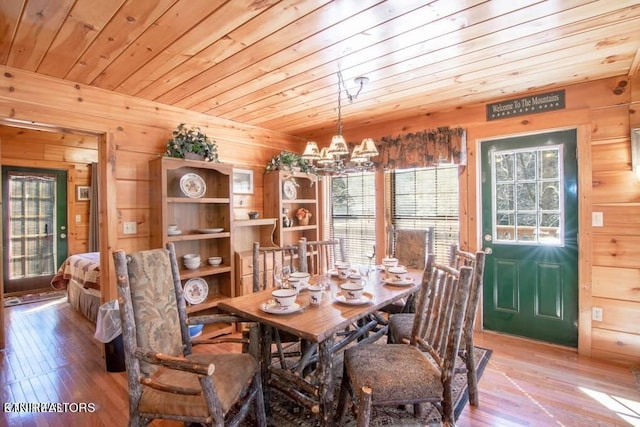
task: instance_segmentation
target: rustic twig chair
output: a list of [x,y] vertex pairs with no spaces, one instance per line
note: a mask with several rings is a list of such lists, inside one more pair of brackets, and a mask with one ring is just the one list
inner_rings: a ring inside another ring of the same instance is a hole
[[[306,265],[303,265],[299,255],[300,249],[299,245],[289,245],[281,247],[277,246],[260,246],[260,243],[254,241],[253,248],[253,288],[254,292],[272,288],[278,286],[276,275],[281,275],[282,281],[286,275],[296,271],[306,272]],[[279,359],[282,367],[286,368],[286,358],[289,357],[299,355],[299,350],[292,352],[287,350],[282,343],[295,343],[299,342],[299,338],[291,334],[274,329],[272,338],[276,346],[276,352],[275,356]]]
[[471,268],[464,267],[459,271],[447,266],[434,263],[430,254],[423,276],[423,285],[427,291],[420,294],[410,344],[360,345],[347,349],[344,355],[344,370],[336,421],[338,424],[346,412],[351,395],[357,403],[357,426],[362,427],[369,425],[371,408],[375,405],[383,406],[413,404],[415,415],[422,416],[422,403],[432,403],[439,409],[444,425],[455,425],[453,406],[452,382],[455,371],[455,361],[459,346],[466,307],[473,272]]
[[[457,372],[467,372],[467,378],[470,405],[475,406],[479,405],[476,365],[474,346],[474,324],[481,293],[485,259],[484,252],[473,253],[460,250],[457,244],[450,245],[449,266],[458,269],[465,265],[473,269],[473,275],[469,299],[467,305],[463,330],[462,344],[458,354],[465,364]],[[394,343],[409,342],[411,335],[414,315],[405,313],[391,315],[389,322],[388,343]]]
[[328,273],[338,261],[345,262],[346,258],[345,254],[346,252],[344,239],[340,237],[336,239],[319,241],[308,241],[304,238],[300,241],[301,259],[301,264],[304,266],[303,269],[312,275],[320,275]]
[[255,423],[266,427],[266,420],[258,355],[258,334],[256,326],[251,329],[249,341],[242,340],[249,352],[206,354],[193,352],[187,324],[244,321],[237,316],[221,315],[210,315],[187,319],[185,303],[173,244],[169,244],[167,249],[155,249],[126,254],[122,251],[114,252],[121,321],[122,325],[129,393],[129,426],[146,425],[152,419],[164,419],[198,423],[212,426],[235,425],[247,416],[251,404],[255,404]]

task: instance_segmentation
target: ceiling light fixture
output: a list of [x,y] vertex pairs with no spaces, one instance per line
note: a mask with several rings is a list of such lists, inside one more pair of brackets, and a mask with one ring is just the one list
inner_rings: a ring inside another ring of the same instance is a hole
[[[354,80],[358,87],[356,94],[351,94],[345,86],[341,72],[338,72],[338,111],[337,134],[333,136],[330,145],[320,150],[316,141],[308,141],[304,151],[301,157],[310,164],[315,166],[318,173],[326,175],[331,175],[342,174],[352,172],[363,172],[371,169],[373,165],[371,158],[377,156],[378,152],[373,139],[369,138],[365,138],[360,145],[356,146],[350,154],[347,145],[346,141],[342,135],[341,102],[341,96],[343,88],[350,103],[357,98],[364,86],[370,80],[366,77],[356,77]],[[348,162],[345,159],[349,154],[350,158]]]

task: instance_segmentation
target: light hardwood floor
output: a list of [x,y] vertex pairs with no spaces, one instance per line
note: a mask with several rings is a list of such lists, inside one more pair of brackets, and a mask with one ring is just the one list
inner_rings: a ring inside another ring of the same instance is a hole
[[[489,333],[479,333],[476,338],[477,345],[493,349],[493,354],[480,381],[480,405],[477,409],[467,405],[458,421],[458,426],[609,426],[640,425],[640,392],[630,368],[580,356],[575,351]],[[7,348],[0,352],[0,398],[1,402],[32,402],[95,403],[95,411],[87,413],[8,413],[0,410],[0,426],[125,426],[127,422],[127,394],[125,373],[107,373],[101,354],[102,344],[93,339],[94,326],[71,308],[64,299],[6,308]],[[173,426],[179,424],[155,421],[152,426]]]

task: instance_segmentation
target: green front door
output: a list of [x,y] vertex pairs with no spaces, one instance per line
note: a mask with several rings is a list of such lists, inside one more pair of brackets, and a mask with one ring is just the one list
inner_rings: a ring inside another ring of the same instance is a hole
[[567,130],[540,134],[486,141],[481,143],[482,211],[482,231],[483,247],[488,254],[485,267],[483,305],[483,328],[573,347],[577,347],[578,251],[577,242],[578,214],[577,187],[576,130]]

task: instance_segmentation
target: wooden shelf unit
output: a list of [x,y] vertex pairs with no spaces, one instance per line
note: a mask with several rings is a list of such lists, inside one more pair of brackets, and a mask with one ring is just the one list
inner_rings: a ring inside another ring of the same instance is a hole
[[[208,288],[207,298],[203,303],[192,305],[188,304],[187,312],[194,315],[216,313],[218,302],[235,296],[234,263],[232,233],[234,226],[232,211],[232,166],[226,164],[162,157],[150,161],[149,168],[150,182],[150,201],[151,247],[165,247],[168,242],[174,243],[180,269],[179,273],[182,284],[193,278],[201,278],[207,282]],[[191,198],[183,194],[180,188],[180,180],[187,172],[196,174],[205,180],[206,190],[201,198]],[[234,332],[234,324],[225,325],[206,325],[201,336],[207,338]],[[200,267],[194,270],[183,268],[182,256],[189,253],[198,253],[203,261]],[[207,261],[209,256],[221,256],[224,262],[219,266],[210,266]],[[180,235],[168,236],[168,224],[176,224],[182,232]],[[222,232],[204,232],[215,228],[222,228]]]
[[[305,173],[286,171],[272,171],[264,175],[264,208],[265,216],[277,218],[276,230],[274,236],[275,243],[280,246],[295,244],[303,237],[310,241],[319,240],[319,221],[318,184],[314,176]],[[295,215],[298,208],[307,208],[312,214],[308,225],[300,225]],[[296,196],[293,200],[286,198],[283,191],[283,185],[285,181],[293,181],[296,186]],[[288,216],[292,221],[292,227],[283,227],[283,209],[288,209]]]

